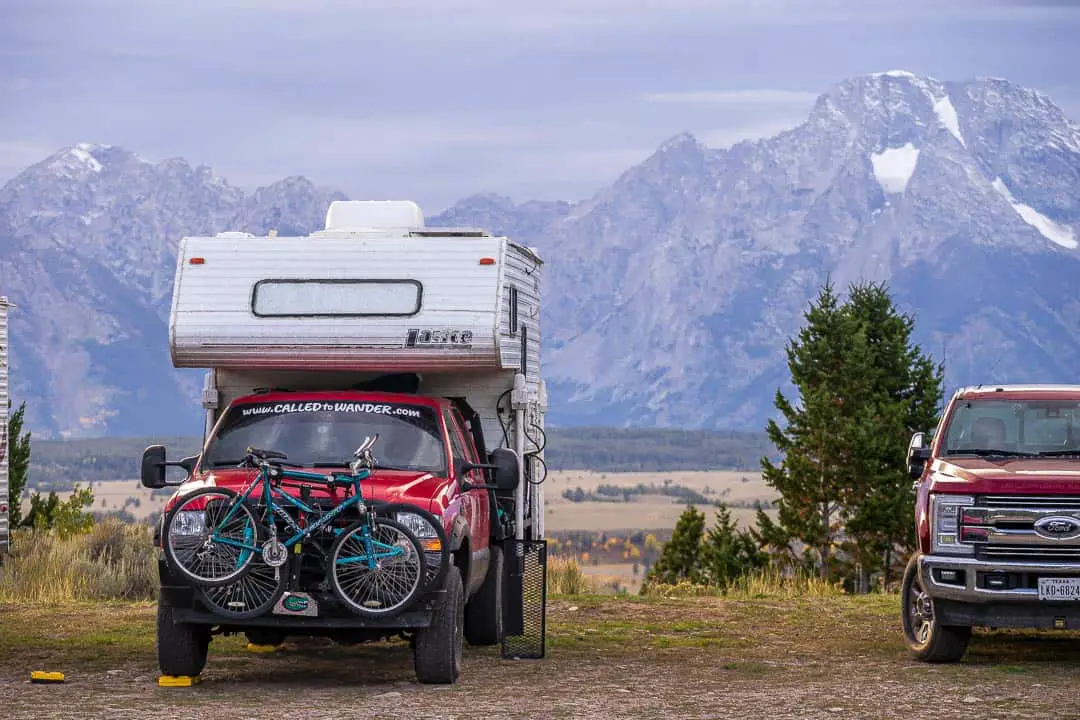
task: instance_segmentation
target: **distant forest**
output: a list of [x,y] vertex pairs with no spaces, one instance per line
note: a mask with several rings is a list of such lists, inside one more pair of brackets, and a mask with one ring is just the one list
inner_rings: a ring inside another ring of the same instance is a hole
[[[591,470],[611,472],[699,470],[759,470],[761,456],[776,458],[775,450],[764,432],[601,428],[558,428],[548,427],[545,459],[549,470]],[[68,490],[77,482],[138,479],[141,453],[150,444],[165,444],[170,460],[198,453],[202,444],[199,437],[116,437],[72,440],[32,440],[28,486],[41,489]]]

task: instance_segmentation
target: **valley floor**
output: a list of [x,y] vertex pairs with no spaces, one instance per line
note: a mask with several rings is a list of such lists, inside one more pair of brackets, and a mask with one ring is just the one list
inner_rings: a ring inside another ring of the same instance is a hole
[[[0,702],[6,718],[217,718],[274,717],[581,718],[596,720],[638,717],[720,718],[915,717],[1045,718],[1080,715],[1080,634],[979,633],[962,663],[934,667],[911,660],[900,639],[897,596],[739,600],[704,598],[657,600],[589,596],[551,600],[547,659],[502,661],[496,648],[466,648],[463,675],[456,686],[424,686],[414,683],[409,648],[403,643],[345,648],[299,638],[275,654],[251,654],[242,638],[215,638],[202,684],[189,688],[158,688],[154,643],[154,604],[0,605]],[[28,673],[35,669],[65,672],[65,685],[32,685]]]

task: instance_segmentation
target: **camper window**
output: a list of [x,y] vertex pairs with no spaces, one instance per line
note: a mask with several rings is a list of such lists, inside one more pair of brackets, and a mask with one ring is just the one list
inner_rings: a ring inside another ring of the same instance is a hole
[[252,291],[251,305],[253,314],[260,317],[339,317],[384,316],[401,317],[415,315],[421,308],[422,284],[415,280],[363,279],[265,279],[256,283]]

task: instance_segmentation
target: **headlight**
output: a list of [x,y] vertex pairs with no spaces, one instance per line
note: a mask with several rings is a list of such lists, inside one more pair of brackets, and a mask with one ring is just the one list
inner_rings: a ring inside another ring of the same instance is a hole
[[396,520],[403,525],[420,539],[438,538],[438,534],[428,521],[419,514],[407,512],[398,512],[396,515]]
[[930,498],[931,506],[931,536],[933,553],[970,556],[974,554],[974,547],[969,544],[964,544],[959,541],[960,523],[960,514],[962,507],[974,505],[974,498],[970,496],[932,494]]
[[171,527],[171,532],[180,535],[200,535],[205,533],[206,527],[204,511],[179,511],[176,516]]

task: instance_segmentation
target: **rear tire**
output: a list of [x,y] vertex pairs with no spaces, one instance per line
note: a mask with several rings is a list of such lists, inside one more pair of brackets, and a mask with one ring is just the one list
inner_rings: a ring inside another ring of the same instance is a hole
[[206,626],[174,622],[173,608],[160,599],[157,610],[157,652],[160,671],[165,675],[194,677],[200,675],[206,664],[210,639],[210,628]]
[[452,684],[458,680],[461,670],[465,597],[461,573],[455,566],[447,574],[444,586],[445,592],[438,603],[428,627],[419,629],[415,635],[414,658],[414,669],[418,682],[426,684]]
[[465,625],[464,632],[467,642],[474,646],[489,646],[501,643],[504,634],[503,611],[503,552],[500,546],[491,543],[489,547],[491,560],[485,580],[478,592],[470,599],[465,608]]
[[944,626],[939,624],[934,612],[933,599],[926,593],[918,572],[918,554],[911,558],[906,568],[902,586],[902,617],[903,631],[907,647],[918,660],[931,663],[949,663],[959,661],[965,654],[973,629],[966,626]]

